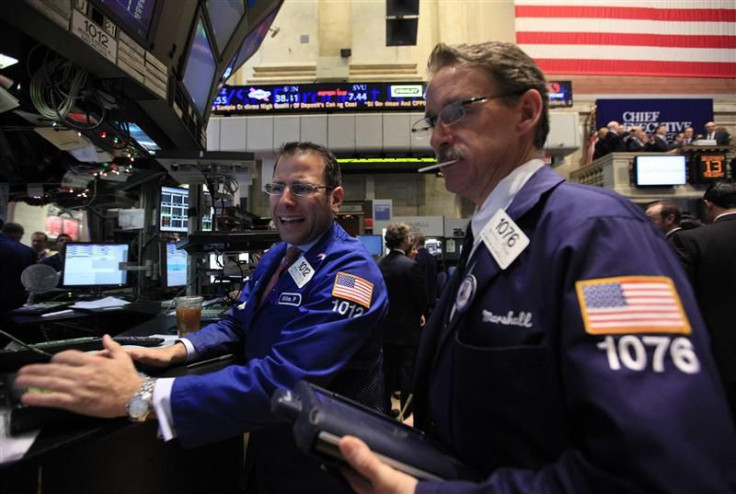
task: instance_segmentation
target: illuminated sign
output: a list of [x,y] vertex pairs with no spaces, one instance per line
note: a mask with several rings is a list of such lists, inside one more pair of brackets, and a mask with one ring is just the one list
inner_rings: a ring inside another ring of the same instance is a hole
[[549,93],[548,97],[550,106],[551,108],[560,107],[569,107],[573,106],[572,81],[547,81],[548,89]]
[[694,154],[693,161],[695,162],[696,170],[696,182],[705,182],[718,180],[722,180],[726,178],[726,154],[710,153]]
[[425,87],[423,82],[402,82],[398,83],[330,83],[287,85],[223,86],[213,104],[213,113],[231,115],[314,112],[320,113],[357,112],[424,112],[425,104],[424,95]]

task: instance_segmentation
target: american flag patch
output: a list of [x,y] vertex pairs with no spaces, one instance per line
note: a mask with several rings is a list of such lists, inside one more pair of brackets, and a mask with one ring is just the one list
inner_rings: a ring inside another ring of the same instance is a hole
[[370,308],[373,288],[373,283],[354,275],[342,272],[338,272],[334,283],[332,295],[359,303],[367,308]]
[[690,334],[691,329],[678,295],[670,278],[654,276],[632,276],[578,281],[575,285],[586,332],[590,334],[657,333],[675,333]]

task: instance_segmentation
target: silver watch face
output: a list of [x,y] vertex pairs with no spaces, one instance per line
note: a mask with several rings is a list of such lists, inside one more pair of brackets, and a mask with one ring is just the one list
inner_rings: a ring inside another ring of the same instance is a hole
[[128,412],[129,416],[134,419],[138,419],[145,416],[149,409],[150,405],[149,401],[138,395],[136,395],[129,401]]

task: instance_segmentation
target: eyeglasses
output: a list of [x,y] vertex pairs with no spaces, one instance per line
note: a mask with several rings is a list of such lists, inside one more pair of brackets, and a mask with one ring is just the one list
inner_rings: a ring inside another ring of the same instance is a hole
[[442,107],[436,116],[428,116],[414,123],[412,127],[412,132],[418,134],[424,134],[429,132],[439,123],[446,125],[451,125],[458,122],[466,116],[467,112],[466,107],[474,103],[479,103],[506,97],[520,95],[526,91],[526,89],[505,94],[490,96],[474,97],[469,99],[454,101]]
[[321,186],[309,183],[296,183],[288,185],[283,183],[267,183],[264,187],[265,192],[270,195],[282,195],[287,187],[290,189],[293,195],[302,197],[311,195],[319,189],[325,189],[329,190],[334,189],[334,187],[326,186]]

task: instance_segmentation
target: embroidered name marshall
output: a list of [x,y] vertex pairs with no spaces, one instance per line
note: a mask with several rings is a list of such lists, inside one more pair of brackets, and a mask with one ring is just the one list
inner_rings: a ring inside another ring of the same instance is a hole
[[491,312],[486,310],[482,310],[482,321],[506,325],[510,325],[524,327],[528,328],[532,326],[531,322],[533,313],[521,311],[518,316],[514,316],[514,311],[510,310],[506,315],[496,315]]

